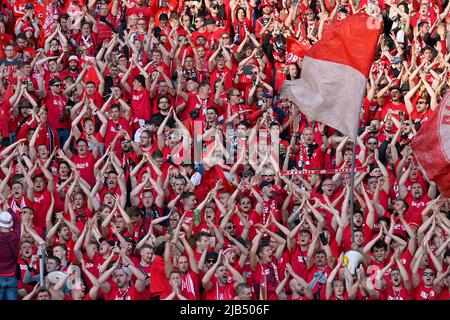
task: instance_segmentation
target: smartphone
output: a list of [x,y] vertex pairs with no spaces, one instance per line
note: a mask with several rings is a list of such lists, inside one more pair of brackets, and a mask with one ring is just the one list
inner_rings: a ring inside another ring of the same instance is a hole
[[247,65],[243,67],[243,74],[246,75],[252,75],[252,72],[253,66],[249,65]]

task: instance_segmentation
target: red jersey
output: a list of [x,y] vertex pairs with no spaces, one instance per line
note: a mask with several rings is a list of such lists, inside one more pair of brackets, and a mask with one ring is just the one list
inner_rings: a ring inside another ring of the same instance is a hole
[[46,189],[44,189],[44,191],[40,193],[36,192],[34,192],[34,199],[33,206],[34,212],[33,223],[34,225],[42,228],[46,228],[46,215],[51,203],[51,196],[50,192]]
[[48,90],[45,99],[45,104],[48,110],[48,124],[57,129],[69,129],[68,123],[68,119],[66,111],[67,98],[63,94],[54,95]]
[[434,287],[427,288],[421,283],[415,290],[415,300],[436,300],[437,298],[436,291],[435,293]]
[[148,90],[145,88],[139,91],[132,89],[131,94],[131,102],[130,106],[133,114],[136,118],[145,120],[149,122],[152,115],[157,112],[151,109],[150,94]]
[[141,294],[137,291],[135,285],[131,286],[126,289],[112,288],[110,292],[106,295],[105,300],[141,300],[142,298]]
[[171,287],[165,273],[165,269],[164,260],[161,256],[156,255],[151,265],[150,271],[151,275],[150,288],[150,293],[152,297],[159,296],[163,293],[171,290]]
[[74,162],[77,168],[80,173],[80,175],[91,187],[95,185],[96,180],[94,172],[94,167],[96,160],[92,154],[91,152],[87,151],[86,157],[82,157],[78,155],[74,155],[71,160]]
[[217,278],[214,277],[211,281],[213,285],[212,284],[212,288],[208,291],[204,291],[204,295],[202,300],[217,300],[215,301],[224,300],[232,300],[235,298],[236,294],[235,289],[232,283],[228,283],[225,285],[219,285]]
[[386,300],[414,300],[414,296],[413,292],[409,292],[406,288],[402,286],[400,290],[396,290],[391,286],[393,285],[388,285],[384,291],[384,295]]
[[[190,292],[184,289],[182,289],[180,293],[181,293],[182,297],[183,296],[188,300],[195,300],[195,299],[194,295]],[[167,297],[172,294],[173,290],[169,290],[161,294],[160,299],[162,300],[166,298]],[[176,294],[172,300],[179,300]]]

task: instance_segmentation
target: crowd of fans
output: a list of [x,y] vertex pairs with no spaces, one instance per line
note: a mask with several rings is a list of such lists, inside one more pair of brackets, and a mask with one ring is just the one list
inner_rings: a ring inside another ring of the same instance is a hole
[[[449,299],[450,265],[450,204],[417,163],[409,144],[450,87],[449,66],[450,2],[433,1],[351,0],[282,0],[202,0],[20,1],[3,1],[0,13],[0,135],[1,139],[0,228],[0,299],[43,300],[250,300],[424,300]],[[300,78],[302,62],[287,62],[286,38],[293,38],[313,46],[328,26],[360,11],[383,16],[384,26],[362,104],[359,135],[356,142],[332,128],[305,117],[295,103],[278,98],[283,81]],[[352,143],[356,143],[356,166],[364,169],[355,176],[354,213],[350,215],[350,173],[289,175],[286,170],[349,169],[353,158]],[[353,275],[345,265],[343,254],[350,250],[359,251],[365,259]]]

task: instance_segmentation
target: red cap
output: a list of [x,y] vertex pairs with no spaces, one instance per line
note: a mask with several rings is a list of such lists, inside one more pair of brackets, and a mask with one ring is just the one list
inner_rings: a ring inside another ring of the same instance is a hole
[[261,9],[266,6],[273,7],[273,4],[266,0],[265,0],[261,2],[258,8]]

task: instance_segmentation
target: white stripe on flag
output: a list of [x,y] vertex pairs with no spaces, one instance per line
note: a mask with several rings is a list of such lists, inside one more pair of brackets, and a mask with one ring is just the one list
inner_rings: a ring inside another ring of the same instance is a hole
[[281,98],[286,98],[296,103],[304,114],[310,118],[324,123],[353,138],[355,134],[362,98],[367,80],[362,73],[351,67],[342,64],[316,59],[306,56],[303,62],[303,66],[300,79],[284,82],[281,91]]

